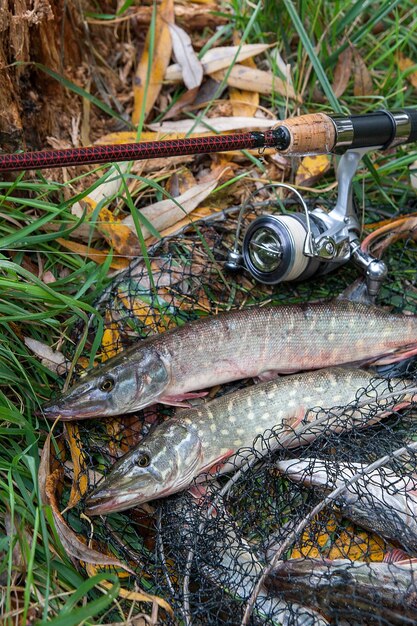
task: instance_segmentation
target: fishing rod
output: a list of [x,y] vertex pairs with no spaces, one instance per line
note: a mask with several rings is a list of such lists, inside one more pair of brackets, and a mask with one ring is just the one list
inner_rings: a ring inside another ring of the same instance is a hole
[[295,196],[303,211],[277,215],[272,199],[268,212],[253,220],[241,237],[243,216],[252,206],[253,195],[240,209],[233,247],[229,252],[225,267],[231,272],[248,271],[257,281],[273,285],[286,281],[303,280],[330,272],[351,259],[365,274],[368,299],[375,298],[388,271],[385,263],[362,250],[360,238],[361,228],[353,200],[352,185],[360,160],[367,152],[377,149],[383,150],[417,140],[417,109],[408,108],[392,112],[384,110],[362,115],[347,116],[329,115],[322,113],[309,114],[284,120],[266,132],[250,132],[170,140],[111,145],[0,155],[0,172],[137,160],[242,149],[258,149],[273,148],[287,156],[326,154],[332,153],[341,154],[337,169],[338,197],[334,207],[329,212],[320,207],[310,210],[298,189],[285,183],[274,183],[267,187],[284,188]]
[[137,160],[244,149],[256,149],[273,148],[289,156],[338,152],[365,147],[385,149],[400,144],[417,140],[417,109],[404,109],[396,112],[383,111],[353,116],[335,116],[322,113],[308,114],[278,122],[276,127],[265,132],[250,132],[170,140],[94,146],[78,148],[47,150],[8,154],[0,154],[0,172],[50,168],[91,164]]

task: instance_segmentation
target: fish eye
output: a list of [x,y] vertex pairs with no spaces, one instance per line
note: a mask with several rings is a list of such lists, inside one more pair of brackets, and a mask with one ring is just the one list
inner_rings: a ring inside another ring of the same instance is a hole
[[113,378],[109,377],[106,377],[101,383],[99,387],[101,391],[106,392],[110,392],[114,387],[115,383]]
[[141,454],[141,455],[138,460],[138,465],[143,468],[147,467],[149,466],[151,461],[150,456],[149,454],[145,453]]

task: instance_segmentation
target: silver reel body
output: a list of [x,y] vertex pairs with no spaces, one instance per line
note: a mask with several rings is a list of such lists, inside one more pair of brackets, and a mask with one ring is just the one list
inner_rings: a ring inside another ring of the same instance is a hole
[[376,296],[388,272],[384,262],[369,255],[361,250],[359,237],[360,226],[353,203],[352,190],[352,182],[361,158],[370,148],[360,148],[347,151],[340,159],[337,171],[338,189],[338,196],[336,204],[333,209],[327,212],[320,208],[309,211],[304,199],[297,189],[285,183],[275,183],[271,186],[289,189],[296,196],[304,211],[285,215],[267,214],[256,218],[249,226],[243,237],[242,251],[239,251],[238,244],[242,218],[247,206],[242,207],[239,218],[234,249],[230,252],[226,266],[231,271],[246,269],[257,280],[266,284],[277,284],[284,281],[304,280],[316,275],[326,274],[351,260],[365,271],[368,294],[371,298]]

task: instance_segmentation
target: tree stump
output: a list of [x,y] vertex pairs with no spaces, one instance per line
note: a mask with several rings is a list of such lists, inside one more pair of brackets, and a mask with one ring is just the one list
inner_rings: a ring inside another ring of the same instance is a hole
[[49,76],[40,68],[41,64],[63,76],[74,73],[81,61],[82,55],[81,45],[83,29],[81,0],[0,0],[0,147],[6,151],[14,151],[18,149],[38,149],[44,146],[45,139],[50,135],[59,136],[59,126],[63,111],[74,107],[74,103],[63,85]]

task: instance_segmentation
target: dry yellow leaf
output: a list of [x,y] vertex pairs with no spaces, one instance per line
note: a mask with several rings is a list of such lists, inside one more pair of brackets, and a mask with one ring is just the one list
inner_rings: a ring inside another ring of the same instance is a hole
[[295,184],[298,185],[308,187],[313,186],[330,168],[330,155],[318,155],[316,156],[307,156],[302,159],[296,173]]
[[78,427],[76,423],[68,422],[65,425],[68,444],[69,445],[74,471],[73,480],[69,500],[67,507],[69,509],[76,505],[81,498],[88,490],[88,476],[86,458],[83,450]]
[[105,321],[106,327],[103,333],[101,344],[102,346],[102,362],[114,356],[121,351],[123,346],[121,345],[119,329],[117,324],[112,318],[112,313],[108,310],[106,310],[105,317]]
[[[397,63],[399,68],[402,72],[406,72],[408,70],[413,67],[415,68],[417,67],[417,63],[413,61],[413,60],[409,58],[404,56],[400,51],[397,55]],[[413,87],[417,89],[417,68],[414,71],[407,73],[406,78],[413,86]]]
[[[119,144],[130,143],[134,143],[137,141],[136,136],[136,132],[132,131],[121,131],[119,132],[109,133],[100,137],[96,142],[96,145]],[[140,141],[153,141],[167,139],[178,139],[186,137],[186,133],[163,133],[151,131],[143,131],[140,137]],[[192,134],[187,136],[189,137],[198,136]],[[201,137],[201,134],[197,135]]]
[[174,22],[174,0],[163,0],[158,7],[155,27],[154,46],[151,71],[148,85],[146,85],[147,79],[150,49],[151,34],[149,29],[146,39],[145,46],[135,76],[133,89],[134,97],[134,106],[132,114],[132,121],[136,126],[140,120],[143,109],[145,121],[153,107],[160,92],[162,86],[162,82],[171,57],[172,47],[171,36],[169,28],[169,24]]
[[[122,224],[120,220],[116,218],[110,210],[104,207],[100,210],[96,224],[97,229],[104,237],[117,253],[126,256],[131,256],[140,252],[140,248],[137,237],[128,226]],[[90,213],[92,212],[92,208],[86,210]]]
[[[106,260],[110,251],[98,250],[83,244],[61,238],[57,238],[57,242],[63,247],[82,256],[90,259],[99,264],[103,264]],[[127,268],[129,261],[126,259],[117,259],[113,258],[110,267],[116,270],[121,270]]]
[[[240,116],[244,117],[249,116],[254,116],[259,106],[259,93],[253,91],[249,91],[245,89],[240,89],[231,86],[229,89],[229,95],[232,106],[233,116]],[[252,57],[242,61],[241,64],[247,67],[256,69],[256,65]],[[240,43],[240,39],[236,32],[234,34],[233,41],[236,46]]]
[[[227,78],[227,85],[249,91],[253,91],[263,95],[269,95],[275,92],[283,96],[295,100],[300,103],[302,102],[302,97],[296,95],[292,86],[270,72],[264,71],[258,69],[246,67],[241,64],[236,64],[230,71]],[[210,75],[216,80],[221,81],[225,78],[226,74],[229,70],[220,70]]]
[[176,326],[175,321],[155,309],[150,313],[149,304],[146,303],[139,298],[128,298],[122,294],[125,292],[119,292],[119,298],[132,315],[141,320],[146,326],[150,326],[155,333],[160,333]]
[[333,514],[327,521],[324,515],[320,515],[309,524],[291,554],[291,558],[299,558],[303,557],[314,558],[325,558],[332,559],[347,558],[351,560],[367,561],[382,561],[388,549],[387,545],[383,539],[376,534],[359,529],[351,523],[338,531],[340,522]]
[[[161,598],[147,593],[143,591],[131,591],[120,587],[119,593],[119,597],[136,602],[150,602],[158,604],[158,606],[165,610],[173,616],[173,612],[169,604]],[[100,572],[107,569],[106,567],[99,567],[91,563],[87,563],[86,568],[88,575],[91,577]],[[100,586],[108,589],[112,589],[112,584],[106,581],[101,581]],[[123,577],[125,576],[120,576],[121,572],[117,572],[119,578]]]

